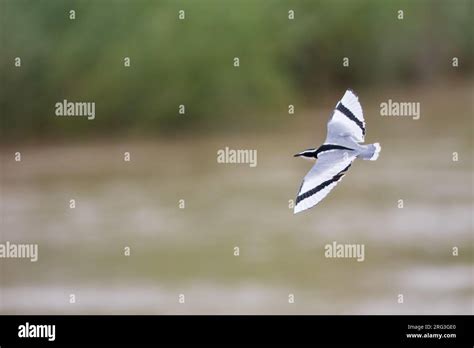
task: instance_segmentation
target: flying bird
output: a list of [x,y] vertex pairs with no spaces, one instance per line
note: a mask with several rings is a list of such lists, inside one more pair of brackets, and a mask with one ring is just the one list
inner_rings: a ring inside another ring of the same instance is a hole
[[360,158],[373,161],[378,158],[381,148],[379,143],[363,145],[366,131],[362,108],[356,95],[352,90],[347,90],[342,99],[338,102],[328,123],[326,141],[318,148],[308,149],[294,155],[296,157],[301,157],[312,160],[316,160],[316,164],[311,169],[304,178],[297,195],[294,210],[295,214],[310,208],[314,206],[324,199],[343,177],[346,173],[355,159]]

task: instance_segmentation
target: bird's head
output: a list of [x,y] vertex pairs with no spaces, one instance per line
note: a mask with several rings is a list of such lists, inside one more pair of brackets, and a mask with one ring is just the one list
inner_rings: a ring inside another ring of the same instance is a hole
[[311,160],[316,160],[317,158],[317,149],[315,148],[313,149],[308,149],[298,153],[293,156],[296,157],[300,157]]

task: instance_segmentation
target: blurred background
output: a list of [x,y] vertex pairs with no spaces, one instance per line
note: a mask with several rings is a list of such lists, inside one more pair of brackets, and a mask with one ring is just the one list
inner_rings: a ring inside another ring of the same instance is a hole
[[[0,0],[1,152],[0,242],[39,243],[39,261],[0,259],[0,313],[227,314],[473,314],[473,178],[472,174],[473,102],[473,1],[347,1],[245,0],[159,1],[91,0],[71,1]],[[319,206],[296,216],[288,207],[311,163],[291,157],[296,152],[322,144],[332,109],[348,87],[359,95],[367,125],[367,142],[380,142],[383,150],[377,162],[357,161],[348,175]],[[55,104],[64,100],[96,102],[96,119],[55,117]],[[324,246],[333,242],[365,244],[365,261],[324,258]],[[216,151],[226,147],[258,150],[258,166],[216,163]],[[421,103],[421,118],[380,116],[380,103],[390,100]],[[186,296],[186,304],[178,304],[179,293]],[[69,209],[69,199],[76,199],[76,209]],[[295,295],[295,304],[287,303],[290,292]],[[69,294],[75,294],[77,303],[69,304]],[[131,162],[124,162],[124,152],[131,153]],[[178,114],[179,104],[185,105],[185,115]],[[15,162],[15,152],[21,152],[22,162]],[[21,67],[15,67],[15,57],[21,57]],[[124,57],[130,57],[130,67],[124,67]],[[185,11],[185,20],[178,19],[180,9]],[[397,303],[399,293],[404,295],[404,304]],[[240,67],[234,67],[234,57],[239,57]],[[131,247],[130,256],[123,256],[126,247]],[[453,256],[453,247],[459,247],[459,256]],[[344,57],[349,58],[349,66],[343,66]],[[237,245],[241,256],[233,256]],[[182,198],[186,208],[178,209]],[[290,103],[296,111],[288,114]],[[400,198],[405,208],[397,208]]]

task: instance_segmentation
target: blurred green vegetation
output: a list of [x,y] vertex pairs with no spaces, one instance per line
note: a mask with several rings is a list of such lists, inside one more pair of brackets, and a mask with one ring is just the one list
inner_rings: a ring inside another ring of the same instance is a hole
[[[337,88],[373,88],[400,83],[428,82],[433,79],[468,76],[472,73],[472,30],[473,0],[444,1],[367,1],[213,0],[191,1],[187,0],[137,1],[110,0],[92,1],[1,0],[1,103],[3,132],[2,139],[10,139],[94,134],[145,133],[175,134],[179,131],[239,130],[243,127],[277,126],[286,113],[288,104],[307,103],[316,93]],[[92,101],[96,103],[96,120],[56,118],[54,104],[64,99],[71,101]],[[453,69],[451,64],[452,57],[460,57],[459,68]],[[350,57],[350,68],[342,67],[342,57]],[[21,69],[14,66],[14,57],[22,57]],[[124,68],[123,57],[131,57],[131,67]],[[178,115],[179,104],[186,105],[186,115]],[[233,57],[240,57],[240,68],[233,68]],[[185,10],[185,20],[178,20],[178,10]],[[295,10],[295,20],[288,20],[288,10]],[[69,20],[70,9],[76,10],[76,20]],[[398,9],[404,10],[404,20],[397,19]]]

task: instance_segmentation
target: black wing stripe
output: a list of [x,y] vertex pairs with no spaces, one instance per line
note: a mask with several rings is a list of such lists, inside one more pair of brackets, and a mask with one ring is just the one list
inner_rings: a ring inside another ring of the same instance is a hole
[[330,179],[326,181],[325,181],[314,188],[296,197],[296,203],[297,204],[303,200],[312,196],[326,187],[331,184],[338,181],[344,176],[346,171],[350,168],[351,164],[348,165],[348,166],[335,175]]
[[357,124],[362,131],[362,132],[365,137],[365,129],[363,123],[347,108],[346,108],[340,101],[336,107],[336,109],[344,114],[344,115]]
[[324,144],[318,148],[316,152],[316,156],[327,151],[334,150],[348,150],[353,151],[355,150],[341,145],[329,144]]

